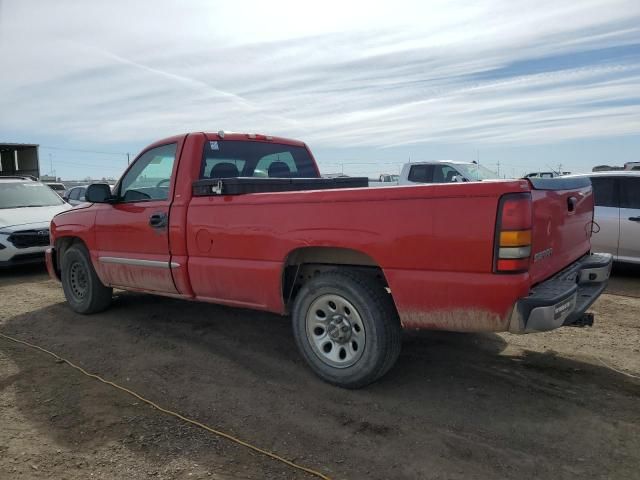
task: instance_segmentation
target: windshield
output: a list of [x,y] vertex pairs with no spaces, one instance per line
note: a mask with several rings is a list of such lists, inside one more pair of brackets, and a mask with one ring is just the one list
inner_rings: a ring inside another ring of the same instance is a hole
[[455,167],[457,169],[467,178],[471,181],[479,181],[486,180],[499,179],[500,177],[494,172],[488,169],[481,165],[473,164],[456,164]]
[[52,190],[49,187],[37,182],[12,182],[8,183],[0,183],[0,209],[45,206],[55,206],[64,204],[63,200]]

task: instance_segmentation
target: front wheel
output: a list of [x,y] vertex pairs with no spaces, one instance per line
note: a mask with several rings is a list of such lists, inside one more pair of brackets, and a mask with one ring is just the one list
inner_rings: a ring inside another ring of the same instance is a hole
[[112,298],[112,289],[102,284],[93,267],[88,252],[84,246],[76,244],[70,247],[65,251],[61,261],[61,279],[64,293],[70,307],[77,313],[86,314],[96,313],[105,309],[110,305]]
[[337,270],[319,274],[303,286],[295,299],[292,316],[294,336],[299,349],[305,359],[318,376],[330,383],[347,388],[360,388],[378,379],[390,369],[397,359],[401,346],[401,329],[396,311],[389,293],[374,279],[354,272]]

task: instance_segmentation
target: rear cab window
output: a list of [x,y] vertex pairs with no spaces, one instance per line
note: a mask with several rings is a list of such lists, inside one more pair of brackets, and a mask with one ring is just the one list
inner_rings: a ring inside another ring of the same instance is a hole
[[317,178],[318,176],[314,163],[306,147],[285,144],[236,140],[218,140],[205,142],[200,173],[200,179],[217,178],[252,177],[273,178]]
[[432,183],[433,175],[433,165],[415,165],[411,166],[408,177],[409,181],[421,183]]

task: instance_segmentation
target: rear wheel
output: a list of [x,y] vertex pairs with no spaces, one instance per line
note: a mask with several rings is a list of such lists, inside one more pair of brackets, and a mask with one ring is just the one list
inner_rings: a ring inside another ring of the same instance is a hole
[[295,300],[292,316],[294,335],[300,351],[313,370],[325,381],[345,388],[360,388],[376,380],[391,368],[399,355],[401,344],[401,327],[391,298],[383,286],[370,277],[353,272],[336,270],[317,275],[302,287]]
[[96,273],[91,262],[88,251],[81,245],[77,244],[68,248],[64,253],[61,263],[61,279],[64,293],[69,306],[75,311],[82,314],[90,314],[104,310],[110,305],[112,298],[112,289],[103,285]]

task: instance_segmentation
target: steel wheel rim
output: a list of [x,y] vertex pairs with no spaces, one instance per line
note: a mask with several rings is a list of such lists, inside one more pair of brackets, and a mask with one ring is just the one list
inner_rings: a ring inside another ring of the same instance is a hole
[[73,294],[76,299],[81,300],[84,298],[87,293],[89,287],[87,273],[85,267],[79,262],[75,262],[70,266],[69,277],[69,283]]
[[305,320],[307,339],[315,354],[323,363],[336,368],[346,368],[356,363],[363,355],[366,343],[366,332],[360,314],[350,301],[337,294],[326,294],[318,297],[312,302],[307,311]]

